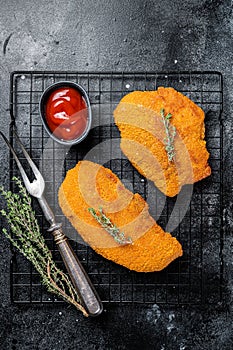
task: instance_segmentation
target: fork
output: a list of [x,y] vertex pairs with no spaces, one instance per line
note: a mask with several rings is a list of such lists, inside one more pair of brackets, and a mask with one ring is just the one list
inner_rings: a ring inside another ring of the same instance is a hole
[[44,196],[45,182],[42,175],[24,147],[15,130],[13,130],[13,133],[17,142],[21,148],[24,155],[30,166],[35,177],[35,178],[31,183],[14,149],[4,134],[0,130],[0,134],[12,153],[21,174],[25,186],[30,195],[38,199],[38,201],[46,219],[50,225],[48,231],[53,234],[55,242],[56,242],[64,263],[81,301],[87,312],[91,316],[96,316],[102,313],[103,308],[102,303],[95,289],[82,265],[75,254],[62,230],[62,224],[56,222],[53,212]]

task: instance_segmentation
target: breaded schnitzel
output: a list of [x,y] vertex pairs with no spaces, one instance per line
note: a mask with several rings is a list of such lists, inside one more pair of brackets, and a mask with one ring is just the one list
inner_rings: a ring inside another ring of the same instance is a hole
[[[149,214],[147,204],[139,194],[134,194],[125,188],[119,179],[111,170],[90,161],[80,161],[74,168],[68,171],[64,180],[59,190],[59,203],[63,212],[82,237],[97,253],[114,262],[135,271],[146,272],[158,271],[163,269],[176,258],[182,255],[182,248],[179,242],[169,233],[165,232],[154,220]],[[98,211],[101,206],[105,214],[117,228],[124,232],[125,237],[131,237],[132,244],[122,245],[116,242],[112,236],[96,221],[89,211],[90,207]]]
[[[114,112],[115,122],[121,133],[121,148],[123,152],[138,171],[143,175],[154,182],[156,186],[166,195],[171,197],[177,195],[183,185],[195,183],[211,174],[211,169],[208,163],[209,154],[206,148],[206,143],[204,139],[205,130],[204,121],[204,111],[188,98],[172,88],[167,88],[159,87],[157,91],[137,91],[130,93],[123,97]],[[170,125],[175,129],[174,145],[174,158],[170,162],[166,149],[168,139],[160,111],[165,111],[165,115],[171,114],[169,121]]]

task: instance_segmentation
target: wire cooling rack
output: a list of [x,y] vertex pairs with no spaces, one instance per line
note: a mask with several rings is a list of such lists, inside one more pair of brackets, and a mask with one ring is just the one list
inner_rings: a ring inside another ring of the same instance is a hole
[[[19,71],[11,74],[10,110],[13,122],[16,126],[21,139],[31,156],[44,173],[48,198],[53,208],[57,211],[57,190],[67,170],[71,168],[93,148],[98,146],[101,153],[101,143],[114,139],[119,140],[119,132],[113,121],[112,111],[123,95],[135,90],[153,90],[160,86],[171,86],[190,98],[204,110],[206,115],[205,123],[207,147],[210,153],[211,176],[195,184],[191,202],[186,215],[173,234],[182,244],[184,253],[182,257],[174,261],[164,271],[152,273],[138,273],[130,271],[107,260],[98,255],[80,240],[70,242],[93,282],[103,302],[132,303],[154,303],[168,305],[194,305],[213,304],[223,301],[223,259],[222,252],[223,244],[222,217],[223,205],[222,201],[223,171],[222,167],[223,155],[223,139],[221,119],[223,104],[222,75],[217,72],[185,72],[175,73],[167,72],[125,73],[47,72]],[[68,150],[50,140],[41,123],[38,106],[42,92],[52,83],[63,80],[78,82],[87,90],[92,105],[94,125],[85,141]],[[14,251],[11,266],[11,300],[16,303],[56,303],[61,301],[50,295],[41,284],[39,276],[30,263],[16,251]],[[148,196],[148,183],[123,156],[118,158],[113,154],[114,150],[109,146],[109,159],[105,165],[113,170],[132,191],[140,193],[146,200]],[[60,257],[52,238],[46,231],[47,225],[38,207],[34,203],[39,223],[56,261],[61,264]],[[166,203],[158,222],[164,229],[176,199],[166,197]],[[77,238],[77,234],[65,220],[64,230],[70,238]],[[19,175],[12,157],[10,163],[10,176]],[[159,191],[155,191],[155,204],[159,201],[161,195]],[[42,152],[48,156],[41,160]],[[56,212],[57,216],[62,217],[61,213]],[[11,134],[11,143],[15,143]],[[11,190],[15,186],[11,181]]]

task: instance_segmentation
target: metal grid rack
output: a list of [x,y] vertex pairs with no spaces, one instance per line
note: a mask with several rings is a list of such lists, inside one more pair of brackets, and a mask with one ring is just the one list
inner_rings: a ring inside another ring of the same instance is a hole
[[[153,90],[160,86],[171,86],[187,96],[204,109],[206,116],[205,122],[207,147],[210,153],[210,163],[212,170],[212,175],[206,179],[195,184],[190,206],[184,218],[176,230],[172,233],[182,244],[184,253],[182,257],[173,262],[164,271],[152,273],[139,273],[133,272],[104,259],[82,242],[70,241],[104,302],[131,303],[135,302],[180,305],[200,305],[217,303],[223,301],[222,287],[223,279],[223,263],[222,250],[223,244],[222,217],[223,205],[222,190],[223,182],[222,155],[223,139],[221,119],[223,104],[223,90],[221,73],[215,72],[186,72],[174,73],[168,72],[126,73],[46,72],[21,71],[11,73],[11,84],[10,107],[12,119],[24,144],[34,160],[44,172],[48,197],[52,206],[57,209],[56,192],[67,170],[71,168],[94,147],[99,147],[100,153],[102,142],[112,139],[119,139],[119,132],[113,121],[112,111],[123,95],[135,90]],[[40,97],[45,88],[52,83],[64,80],[78,82],[87,90],[93,107],[94,124],[86,140],[68,150],[50,140],[41,123],[38,106]],[[40,282],[39,276],[29,263],[18,252],[14,252],[11,267],[11,293],[12,301],[18,303],[53,303],[61,301],[48,294]],[[126,158],[114,158],[112,146],[108,149],[110,160],[104,165],[111,168],[134,192],[139,192],[146,200],[148,193],[148,183],[132,166]],[[35,203],[38,221],[57,262],[61,264],[60,258],[52,239],[46,231],[46,223]],[[175,198],[166,198],[166,204],[158,222],[164,229],[175,202]],[[70,238],[78,237],[66,220],[64,230]],[[10,176],[18,175],[16,167],[11,157],[10,162]],[[159,200],[160,192],[155,190],[155,202]],[[42,152],[47,155],[41,161]],[[58,216],[62,217],[61,213],[55,212]],[[15,185],[11,181],[11,189]],[[12,135],[10,142],[14,143]],[[59,171],[60,177],[55,176]]]

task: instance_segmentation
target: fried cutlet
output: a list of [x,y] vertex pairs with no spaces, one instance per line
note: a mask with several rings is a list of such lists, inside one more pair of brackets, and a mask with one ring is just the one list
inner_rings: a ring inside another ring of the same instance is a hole
[[[121,148],[123,152],[138,171],[154,183],[165,195],[173,197],[178,194],[182,186],[186,184],[192,184],[210,175],[212,170],[208,164],[209,153],[206,148],[206,143],[204,139],[205,132],[204,117],[204,111],[188,98],[174,89],[161,87],[156,91],[135,91],[124,96],[114,111],[115,122],[121,133]],[[174,148],[174,158],[169,162],[166,146],[167,137],[161,114],[161,110],[165,111],[165,115],[171,113],[170,124],[175,127]]]
[[[88,244],[99,254],[106,258],[131,270],[142,272],[147,272],[158,271],[163,269],[176,258],[182,255],[182,248],[179,242],[170,233],[164,232],[162,228],[158,225],[150,215],[148,211],[148,205],[138,193],[134,194],[125,188],[117,176],[110,170],[90,161],[80,161],[74,168],[68,171],[64,180],[59,190],[59,203],[63,212],[87,244]],[[124,232],[125,237],[130,237],[132,244],[122,245],[116,242],[114,238],[99,224],[89,211],[89,208],[93,208],[98,212],[100,206],[105,214],[117,228]]]

